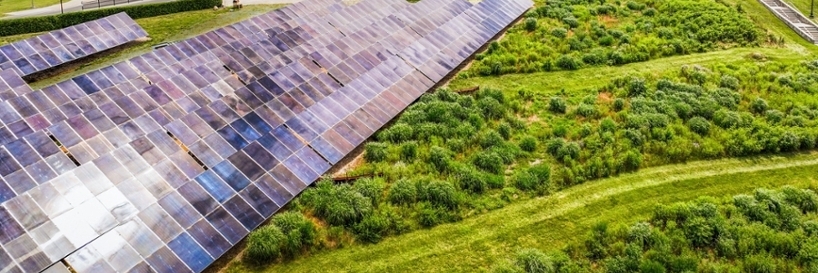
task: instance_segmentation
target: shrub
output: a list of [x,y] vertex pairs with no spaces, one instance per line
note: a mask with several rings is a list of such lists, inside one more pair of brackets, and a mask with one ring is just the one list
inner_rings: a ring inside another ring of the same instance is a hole
[[727,129],[737,127],[741,123],[741,119],[740,115],[736,112],[731,111],[722,109],[718,111],[714,114],[713,119],[714,123],[720,127]]
[[373,208],[371,199],[358,192],[351,186],[347,184],[337,186],[331,181],[324,180],[317,183],[317,187],[306,190],[302,195],[308,195],[304,197],[306,203],[312,206],[317,216],[327,221],[330,225],[343,226],[352,226],[371,213]]
[[528,31],[530,32],[536,30],[537,26],[537,19],[535,18],[526,18],[524,22],[524,28]]
[[775,124],[780,122],[784,119],[784,115],[781,111],[773,109],[774,110],[768,110],[765,112],[765,116],[768,121],[773,124]]
[[400,205],[411,204],[415,202],[417,198],[417,189],[416,185],[412,181],[405,179],[401,179],[392,185],[388,193],[388,197],[391,203]]
[[555,269],[553,263],[550,258],[538,250],[536,249],[524,249],[517,253],[516,262],[517,266],[521,268],[528,273],[548,273],[555,272]]
[[490,151],[481,151],[474,156],[473,163],[477,168],[490,173],[499,174],[503,171],[503,160],[497,153]]
[[763,112],[767,111],[768,105],[766,101],[761,98],[757,98],[752,101],[750,105],[750,109],[753,113],[760,114],[765,113]]
[[55,30],[79,24],[122,12],[126,12],[131,18],[135,19],[151,17],[194,10],[211,9],[215,6],[222,6],[221,0],[181,0],[179,1],[131,6],[119,6],[108,8],[77,12],[73,12],[47,16],[0,20],[0,36],[6,36]]
[[370,142],[365,145],[365,150],[364,157],[367,161],[374,162],[380,162],[385,160],[387,156],[386,150],[388,146],[386,144],[377,142]]
[[640,167],[642,163],[642,154],[637,151],[633,150],[629,150],[625,155],[623,160],[622,163],[623,168],[627,171],[631,171],[638,170]]
[[642,13],[643,15],[651,17],[656,15],[657,14],[657,10],[653,8],[646,8]]
[[632,97],[636,97],[645,95],[647,93],[648,89],[645,80],[641,78],[633,78],[628,82],[628,86],[627,88],[628,92],[628,96]]
[[460,139],[450,139],[446,141],[447,147],[447,148],[452,151],[457,153],[462,152],[466,149],[466,144],[464,140]]
[[561,39],[567,37],[567,35],[568,31],[566,29],[562,28],[555,28],[551,31],[551,35]]
[[643,10],[645,8],[645,4],[640,3],[633,1],[628,1],[626,5],[630,10],[639,11]]
[[368,243],[376,243],[380,241],[383,235],[387,233],[390,223],[388,218],[382,215],[378,214],[374,214],[366,217],[359,223],[354,226],[354,231],[358,239]]
[[504,122],[498,126],[497,131],[502,137],[503,139],[508,140],[511,136],[511,127],[508,123]]
[[688,122],[688,126],[691,130],[692,131],[700,135],[707,135],[709,131],[710,127],[710,122],[705,119],[699,116],[691,118]]
[[440,207],[432,205],[428,202],[424,202],[419,206],[418,217],[418,221],[421,226],[428,227],[432,227],[444,222],[445,220],[446,212]]
[[591,104],[581,103],[576,109],[576,114],[580,116],[588,118],[592,118],[596,117],[597,113],[597,110],[595,106]]
[[405,123],[398,123],[383,131],[377,136],[380,141],[390,141],[394,143],[398,143],[410,140],[412,139],[414,134],[413,129],[411,126]]
[[578,60],[577,60],[573,57],[569,55],[563,55],[558,58],[556,63],[558,67],[559,67],[566,70],[576,70],[580,68],[580,64]]
[[518,189],[527,191],[536,190],[547,190],[550,186],[550,166],[542,164],[533,166],[526,170],[518,172],[514,177],[514,184]]
[[613,106],[614,110],[618,112],[619,111],[623,110],[625,106],[625,100],[621,98],[616,98],[614,101]]
[[450,162],[450,153],[445,149],[437,146],[433,146],[430,151],[430,161],[435,168],[437,170],[441,172],[445,171],[448,169]]
[[482,111],[483,117],[490,119],[499,118],[503,116],[506,112],[505,108],[499,101],[494,98],[490,97],[485,97],[478,100],[477,105]]
[[247,246],[244,258],[251,263],[260,264],[268,263],[278,259],[281,255],[281,248],[286,239],[280,228],[274,225],[265,225],[250,233],[247,240]]
[[462,167],[456,172],[455,177],[461,189],[465,190],[472,193],[482,193],[486,190],[488,186],[487,182],[484,178],[482,173],[472,168],[468,167]]
[[385,185],[382,178],[362,178],[355,181],[353,185],[353,189],[365,197],[369,199],[374,206],[379,204],[384,191]]
[[549,109],[551,112],[558,113],[562,114],[566,112],[567,108],[567,104],[563,98],[559,97],[551,97],[549,101]]
[[598,43],[602,46],[609,46],[613,45],[615,40],[613,37],[614,36],[606,35],[599,39]]
[[303,248],[311,246],[316,242],[317,233],[315,225],[312,221],[308,219],[301,213],[292,211],[289,211],[275,215],[272,220],[272,224],[278,227],[286,239],[281,244],[281,251],[284,256],[292,257],[300,253]]
[[479,135],[478,140],[480,146],[485,149],[490,147],[502,145],[505,141],[501,135],[501,134],[493,130],[489,130]]
[[607,118],[602,119],[600,123],[600,130],[603,132],[610,132],[612,133],[616,131],[617,127],[617,125],[615,121],[609,117],[605,117]]
[[454,209],[459,206],[459,202],[456,189],[451,183],[444,181],[433,181],[424,186],[424,200],[428,201],[433,204],[437,206],[445,207],[450,209]]
[[537,146],[537,140],[536,138],[532,136],[526,135],[520,140],[519,145],[520,149],[527,152],[532,152],[536,150]]
[[724,88],[728,88],[732,90],[738,90],[739,86],[740,83],[738,79],[732,76],[728,75],[723,75],[720,80],[720,84],[719,86]]
[[409,141],[411,142],[406,142],[402,144],[400,149],[401,154],[401,158],[406,161],[411,162],[416,158],[417,154],[418,146],[417,142],[413,141]]
[[572,17],[569,16],[562,19],[563,22],[571,28],[575,28],[579,27],[579,22],[576,18]]

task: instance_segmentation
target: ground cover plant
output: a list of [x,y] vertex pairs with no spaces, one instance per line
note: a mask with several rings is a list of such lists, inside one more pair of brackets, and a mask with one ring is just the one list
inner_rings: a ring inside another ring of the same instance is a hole
[[699,161],[648,168],[635,172],[597,180],[568,188],[547,196],[513,202],[502,208],[466,218],[459,222],[440,225],[431,229],[422,229],[386,239],[376,244],[351,244],[331,250],[313,251],[294,260],[260,267],[247,263],[234,263],[225,272],[308,272],[318,268],[339,272],[489,272],[495,266],[511,258],[521,249],[535,248],[547,253],[564,249],[569,245],[582,245],[586,235],[597,222],[608,222],[609,226],[628,225],[651,217],[657,204],[670,204],[695,200],[702,196],[730,196],[750,192],[758,188],[778,188],[784,185],[815,189],[818,176],[818,155],[811,152],[779,156],[760,156]]
[[547,97],[534,97],[535,91],[521,90],[514,92],[485,88],[472,95],[442,90],[426,95],[399,117],[396,122],[379,132],[374,141],[367,143],[363,155],[366,162],[348,175],[373,175],[347,184],[321,181],[293,201],[289,208],[314,218],[323,237],[313,245],[304,247],[303,251],[338,247],[355,243],[376,243],[388,236],[456,221],[502,207],[519,199],[527,199],[591,180],[637,170],[641,168],[702,159],[809,150],[814,148],[818,134],[815,124],[818,102],[813,97],[813,79],[818,79],[818,66],[813,62],[786,64],[774,62],[751,62],[741,66],[718,65],[710,66],[687,65],[666,73],[615,78],[598,90]]
[[563,250],[545,254],[539,250],[530,248],[519,250],[513,260],[495,267],[492,272],[521,272],[534,273],[557,272],[768,272],[811,272],[818,269],[818,223],[816,215],[818,208],[818,196],[811,190],[785,186],[779,190],[757,189],[751,194],[744,194],[722,199],[702,197],[694,201],[658,206],[648,220],[625,225],[612,226],[603,222],[595,224],[581,244],[570,245]]
[[555,0],[539,5],[526,14],[523,22],[511,28],[502,40],[491,43],[486,52],[477,55],[473,68],[461,77],[497,75],[512,73],[527,73],[539,71],[574,70],[584,67],[606,65],[619,65],[671,56],[705,52],[736,47],[753,47],[761,45],[774,45],[783,42],[782,38],[767,33],[745,16],[741,6],[713,0],[673,0],[669,1],[613,0]]

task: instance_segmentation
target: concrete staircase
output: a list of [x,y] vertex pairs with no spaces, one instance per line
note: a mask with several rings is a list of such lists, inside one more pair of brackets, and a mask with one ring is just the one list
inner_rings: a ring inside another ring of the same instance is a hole
[[818,26],[808,18],[798,11],[792,6],[780,0],[758,0],[769,9],[780,19],[804,38],[814,44],[818,43]]

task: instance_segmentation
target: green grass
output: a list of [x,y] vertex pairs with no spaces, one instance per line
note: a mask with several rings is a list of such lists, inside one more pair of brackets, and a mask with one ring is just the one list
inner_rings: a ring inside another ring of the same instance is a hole
[[314,272],[319,269],[323,272],[471,272],[486,270],[522,248],[536,248],[546,251],[560,249],[571,243],[575,243],[597,222],[621,223],[625,224],[649,217],[655,205],[692,200],[704,195],[719,197],[748,192],[758,187],[777,188],[784,185],[815,186],[818,175],[818,153],[768,157],[757,157],[696,162],[645,169],[639,172],[591,182],[559,192],[554,195],[518,203],[452,224],[448,224],[387,239],[377,245],[356,245],[342,249],[322,252],[293,261],[264,268],[256,268],[237,263],[226,272]]
[[[811,0],[786,0],[787,3],[793,6],[797,9],[804,15],[808,17],[809,17],[810,11]],[[812,20],[815,21],[815,19]]]
[[[161,43],[181,40],[204,33],[213,29],[244,20],[270,11],[281,7],[283,5],[250,5],[238,11],[229,11],[229,9],[192,11],[148,18],[139,19],[135,21],[147,31],[151,39],[150,41],[128,47],[115,53],[104,56],[82,64],[76,69],[30,84],[34,89],[45,87],[112,64],[151,51],[153,46]],[[0,45],[9,43],[38,35],[38,33],[12,36],[0,37]]]
[[[61,3],[60,0],[0,0],[0,17],[6,16],[6,13],[25,10],[32,9],[32,1],[35,8],[41,8]],[[67,2],[70,0],[66,0],[63,2]]]

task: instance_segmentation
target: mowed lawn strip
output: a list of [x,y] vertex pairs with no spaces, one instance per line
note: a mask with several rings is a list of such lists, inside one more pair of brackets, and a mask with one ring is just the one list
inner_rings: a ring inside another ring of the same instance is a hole
[[720,197],[749,192],[758,187],[777,188],[784,185],[806,186],[815,184],[818,176],[818,153],[796,155],[703,161],[645,169],[639,172],[591,182],[567,189],[550,196],[524,201],[459,222],[389,238],[376,245],[357,245],[343,249],[332,250],[265,268],[255,268],[237,263],[226,271],[231,272],[470,272],[486,270],[521,248],[534,247],[545,251],[559,249],[581,238],[593,224],[600,221],[625,224],[648,217],[656,205],[696,199],[701,196],[713,196]]
[[[0,17],[4,17],[7,16],[6,13],[12,12],[32,9],[32,3],[34,4],[34,8],[41,8],[46,7],[60,3],[60,0],[0,0]],[[68,2],[70,0],[64,0],[64,2]]]

